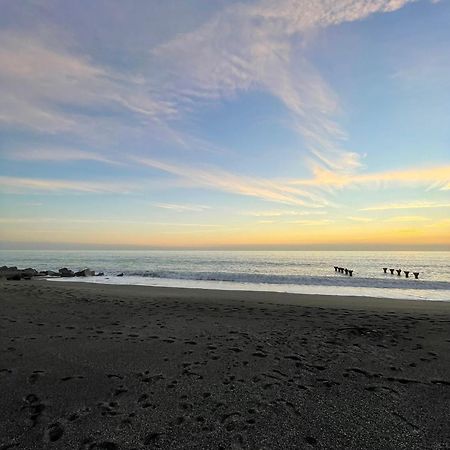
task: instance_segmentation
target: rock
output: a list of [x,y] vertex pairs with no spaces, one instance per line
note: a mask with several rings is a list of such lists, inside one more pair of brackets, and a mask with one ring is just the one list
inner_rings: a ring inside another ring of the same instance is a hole
[[56,271],[49,270],[48,272],[47,270],[47,275],[50,276],[60,276],[60,273],[58,272],[54,272]]
[[58,270],[61,277],[71,277],[75,276],[75,275],[73,271],[66,268],[62,268]]
[[6,266],[2,266],[1,268],[0,266],[0,276],[5,277],[10,277],[20,272],[18,268],[14,266],[10,267]]
[[30,268],[26,268],[21,270],[22,275],[24,275],[28,277],[34,276],[38,274],[38,271],[36,269]]
[[16,280],[18,280],[22,278],[26,278],[29,279],[34,276],[38,274],[37,270],[33,269],[34,268],[19,269],[15,266],[10,267],[6,266],[2,266],[1,268],[0,266],[0,277],[7,277],[7,279]]
[[123,277],[124,275],[125,274],[121,273],[116,276],[118,277]]
[[20,281],[21,279],[21,274],[19,273],[17,273],[13,275],[7,277],[7,280],[14,281]]
[[95,275],[97,276],[104,276],[104,272],[100,272]]
[[88,268],[87,268],[75,273],[75,276],[80,277],[95,276],[95,271],[93,271]]

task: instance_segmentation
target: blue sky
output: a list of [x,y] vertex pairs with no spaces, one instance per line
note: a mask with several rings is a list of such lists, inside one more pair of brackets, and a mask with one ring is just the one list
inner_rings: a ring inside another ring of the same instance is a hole
[[332,248],[450,248],[450,1],[342,0],[165,1],[78,1],[36,0],[2,3],[0,26],[0,239],[3,246],[54,245],[202,248],[229,247]]

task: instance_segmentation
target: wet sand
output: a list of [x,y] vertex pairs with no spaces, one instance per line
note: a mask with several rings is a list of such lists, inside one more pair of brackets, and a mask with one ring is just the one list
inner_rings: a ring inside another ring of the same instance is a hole
[[203,449],[363,449],[450,449],[450,303],[285,294],[120,286],[38,281],[0,281],[0,449]]

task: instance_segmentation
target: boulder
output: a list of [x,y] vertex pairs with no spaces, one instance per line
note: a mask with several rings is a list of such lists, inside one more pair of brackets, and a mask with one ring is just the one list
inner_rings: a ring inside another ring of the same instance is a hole
[[80,277],[95,276],[95,271],[93,271],[88,268],[87,268],[75,273],[75,276]]
[[125,274],[121,273],[116,276],[118,277],[123,277],[124,275]]
[[100,272],[95,275],[97,276],[104,276],[104,272]]
[[[0,267],[0,277],[6,277],[9,279],[15,277],[14,279],[18,279],[26,277],[29,278],[38,274],[37,270],[33,269],[34,268],[19,269],[15,266],[7,267],[9,266],[4,266]],[[18,275],[21,278],[17,278]]]
[[15,266],[10,267],[6,266],[2,266],[1,268],[0,266],[0,277],[10,277],[15,275],[19,273],[20,275],[20,270]]
[[62,268],[58,270],[61,277],[71,277],[75,276],[75,275],[73,271],[66,268]]
[[28,277],[34,276],[38,274],[38,271],[36,269],[32,268],[26,268],[21,270],[22,275],[24,275]]

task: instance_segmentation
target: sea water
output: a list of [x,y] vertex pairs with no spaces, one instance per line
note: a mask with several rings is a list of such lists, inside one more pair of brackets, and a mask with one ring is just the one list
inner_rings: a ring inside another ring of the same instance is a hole
[[[65,281],[213,289],[265,291],[317,294],[346,295],[406,299],[441,300],[450,301],[450,252],[382,251],[167,251],[129,251],[97,250],[81,251],[1,250],[0,255],[0,265],[15,265],[21,268],[32,267],[38,270],[56,270],[65,266],[75,271],[88,267],[97,272],[104,272],[104,276],[96,277],[64,279]],[[353,277],[335,272],[334,265],[353,270]],[[403,270],[401,275],[384,273],[383,267]],[[415,280],[412,272],[420,272],[419,279]],[[409,279],[405,277],[404,270],[410,271]]]

